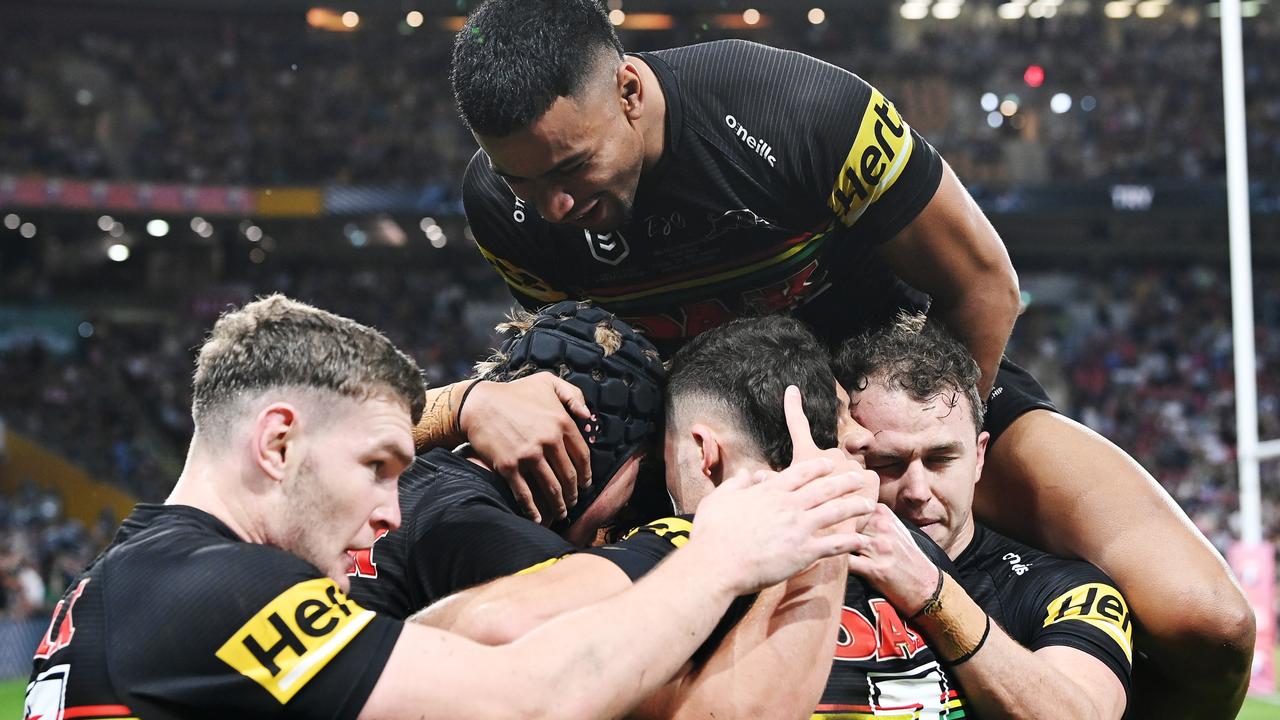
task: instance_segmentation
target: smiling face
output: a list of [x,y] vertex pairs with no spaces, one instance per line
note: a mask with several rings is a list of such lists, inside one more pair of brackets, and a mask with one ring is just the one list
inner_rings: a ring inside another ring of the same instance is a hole
[[967,546],[973,535],[972,505],[975,486],[981,473],[988,437],[986,431],[975,437],[974,421],[966,397],[947,391],[925,402],[916,401],[904,392],[886,388],[874,378],[857,395],[852,406],[852,419],[873,433],[863,448],[867,466],[880,476],[879,500],[893,509],[898,516],[920,528],[954,558]]
[[638,122],[641,117],[637,73],[633,65],[625,64],[619,69],[606,62],[597,78],[575,96],[557,98],[544,114],[528,126],[503,137],[477,136],[477,140],[488,155],[493,169],[522,201],[533,204],[544,219],[557,224],[568,224],[595,232],[609,232],[624,226],[630,218],[644,160],[644,144]]
[[296,472],[283,485],[282,511],[272,543],[312,563],[347,592],[349,584],[346,572],[350,562],[348,551],[369,548],[381,533],[399,527],[398,477],[412,461],[413,451],[410,416],[403,403],[375,397],[360,402],[343,399],[327,412],[331,415],[310,427],[298,449],[302,454]]

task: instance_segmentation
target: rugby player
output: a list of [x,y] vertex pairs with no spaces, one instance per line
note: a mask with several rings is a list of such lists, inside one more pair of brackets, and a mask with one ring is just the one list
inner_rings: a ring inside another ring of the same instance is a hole
[[[851,421],[847,396],[835,383],[825,348],[795,319],[772,316],[731,322],[698,336],[673,357],[668,392],[665,453],[669,488],[683,516],[651,523],[614,547],[571,556],[537,572],[508,578],[452,596],[424,614],[455,630],[484,641],[508,641],[556,615],[617,592],[663,560],[676,545],[656,540],[677,536],[703,498],[734,471],[783,466],[806,438],[830,445],[838,434],[844,448],[866,446],[871,434]],[[937,563],[933,574],[908,605],[896,607],[864,579],[844,574],[808,585],[800,599],[777,587],[766,591],[709,658],[690,667],[637,710],[634,716],[658,718],[715,717],[862,717],[911,709],[925,717],[960,717],[968,707],[962,692],[921,636],[903,621],[929,597],[938,567],[956,573],[945,553],[923,533],[912,530],[921,552]],[[785,417],[778,410],[776,398],[791,381],[805,388],[806,411],[801,413],[798,389],[786,389]],[[625,575],[605,561],[617,552],[626,552]],[[877,483],[871,478],[860,492],[870,499],[877,494]],[[806,415],[813,423],[797,429]],[[495,626],[506,634],[488,635]]]
[[[481,146],[465,175],[463,192],[467,215],[482,252],[526,307],[567,297],[592,299],[646,331],[664,349],[738,314],[793,311],[832,343],[889,322],[899,310],[926,307],[964,343],[981,366],[992,444],[975,504],[985,521],[1041,548],[1090,560],[1118,580],[1143,623],[1137,628],[1150,655],[1135,676],[1143,712],[1229,713],[1243,698],[1256,628],[1252,612],[1224,563],[1153,478],[1118,447],[1058,413],[1033,378],[1000,357],[1018,308],[1017,279],[996,233],[941,158],[879,92],[851,73],[803,55],[736,40],[625,55],[603,9],[593,0],[489,0],[476,9],[455,41],[452,81],[459,107]],[[591,477],[572,417],[588,412],[572,389],[543,380],[540,385],[477,388],[461,428],[450,419],[465,384],[433,393],[418,439],[438,445],[455,440],[460,429],[523,497],[536,487],[545,512],[573,502],[574,487]]]
[[[913,623],[927,635],[982,717],[1119,719],[1125,710],[1132,656],[1131,619],[1125,600],[1108,576],[1086,562],[1060,559],[1003,536],[973,521],[973,492],[981,474],[989,436],[982,429],[982,408],[977,390],[978,368],[962,344],[922,315],[904,315],[891,326],[847,341],[837,355],[837,376],[850,393],[853,420],[870,431],[860,452],[880,477],[880,507],[863,529],[875,553],[859,548],[850,571],[869,578],[899,606],[927,608]],[[953,578],[941,573],[908,537],[901,520],[924,531],[945,550],[960,572]]]
[[854,538],[839,527],[865,507],[865,499],[847,497],[860,480],[820,458],[765,477],[736,475],[704,503],[688,543],[635,586],[607,601],[555,619],[508,646],[486,647],[447,632],[378,615],[345,597],[348,550],[369,548],[377,531],[398,527],[397,476],[412,461],[412,426],[421,414],[423,389],[418,368],[374,329],[274,295],[222,316],[199,352],[193,385],[195,432],[183,472],[165,505],[138,505],[107,548],[65,593],[36,652],[25,702],[25,718],[305,717],[310,718],[615,717],[671,677],[708,635],[735,597],[779,582],[824,557],[846,553]]

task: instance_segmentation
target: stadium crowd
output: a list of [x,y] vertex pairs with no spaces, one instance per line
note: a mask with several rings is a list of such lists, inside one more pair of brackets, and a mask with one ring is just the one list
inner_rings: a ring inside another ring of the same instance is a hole
[[[300,20],[284,28],[229,23],[223,32],[120,33],[107,30],[49,32],[0,22],[0,171],[71,177],[258,185],[295,184],[439,185],[451,193],[475,145],[457,118],[444,75],[451,35],[426,26],[410,36],[372,27],[351,36],[302,31]],[[892,34],[830,22],[801,33],[784,24],[756,33],[680,26],[666,33],[623,32],[624,43],[638,50],[730,36],[748,37],[817,55],[855,71],[886,93],[970,183],[1222,178],[1221,79],[1216,71],[1219,44],[1215,22],[1197,9],[1175,7],[1160,21],[1115,22],[1095,13],[1034,22],[997,22],[979,32],[941,32],[908,23]],[[1268,59],[1280,29],[1272,11],[1244,23],[1251,170],[1257,178],[1280,176],[1280,66]],[[1020,109],[1007,119],[980,98],[989,92],[998,102],[1013,99]],[[1029,88],[1023,73],[1033,63],[1043,69],[1043,86]],[[1059,115],[1050,110],[1050,98],[1060,92],[1071,97],[1070,109]]]
[[[1058,272],[1023,273],[1022,283],[1032,300],[1015,331],[1008,353],[1034,371],[1063,410],[1128,450],[1159,479],[1218,548],[1224,551],[1237,531],[1229,289],[1223,269],[1203,266],[1189,269],[1117,269],[1105,275]],[[147,500],[162,500],[175,478],[165,471],[181,459],[191,430],[189,384],[193,350],[205,321],[187,312],[156,325],[130,326],[99,321],[78,352],[61,357],[35,345],[0,353],[0,380],[6,388],[0,412],[12,430],[33,437],[88,469],[94,475]],[[501,314],[504,292],[486,267],[444,270],[416,272],[315,270],[265,274],[239,288],[243,299],[270,287],[378,326],[422,365],[430,383],[438,384],[467,375],[471,363],[485,353],[491,340],[485,326]],[[1280,278],[1274,270],[1257,273],[1258,307],[1259,414],[1263,439],[1280,435]],[[1272,463],[1264,466],[1264,521],[1272,533],[1280,533],[1280,474]]]

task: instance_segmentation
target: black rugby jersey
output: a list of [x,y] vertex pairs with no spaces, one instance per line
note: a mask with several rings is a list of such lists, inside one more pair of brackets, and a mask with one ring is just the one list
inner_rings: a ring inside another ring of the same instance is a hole
[[456,591],[514,573],[573,551],[574,547],[556,533],[524,517],[505,479],[458,454],[437,448],[418,457],[399,479],[399,497],[402,519],[401,527],[378,539],[370,550],[354,554],[350,576],[352,598],[374,611],[402,619]]
[[1128,695],[1132,660],[1132,617],[1125,600],[1111,579],[1098,568],[1084,561],[1062,559],[1008,538],[978,524],[972,541],[956,559],[962,585],[1006,631],[1015,641],[1033,651],[1050,646],[1068,646],[1090,654],[1105,664],[1118,676]]
[[[920,633],[909,626],[900,614],[876,589],[860,577],[850,576],[847,581],[841,619],[830,674],[813,717],[829,720],[833,718],[939,718],[947,720],[976,717],[958,684],[949,676]],[[660,520],[633,531],[617,547],[634,549],[624,562],[617,563],[634,578],[640,577],[687,540],[692,526],[688,515]],[[917,544],[934,563],[956,578],[958,572],[941,548],[919,529],[907,526]],[[717,630],[716,641],[749,609],[749,602],[739,602]],[[618,551],[605,546],[586,551],[604,557]]]
[[[931,718],[945,720],[976,717],[961,688],[929,647],[922,633],[912,628],[904,618],[916,609],[896,610],[871,583],[851,574],[847,581],[840,626],[830,675],[813,717],[826,719],[901,718]],[[943,550],[924,533],[909,524],[907,528],[925,555],[944,571],[958,578],[956,569]]]
[[494,265],[521,304],[531,308],[566,297],[591,299],[644,331],[665,353],[702,331],[737,316],[794,310],[830,342],[891,319],[899,307],[923,308],[927,299],[902,283],[874,253],[874,246],[892,238],[927,206],[940,184],[943,163],[934,149],[904,122],[890,101],[854,74],[806,55],[739,40],[728,40],[638,54],[655,72],[667,103],[664,153],[656,167],[641,178],[630,222],[617,231],[603,235],[543,220],[533,206],[517,199],[480,150],[465,173],[463,192],[466,213],[483,255]]
[[283,550],[242,541],[221,521],[191,506],[138,505],[122,525],[112,542],[63,596],[35,655],[24,711],[26,720],[66,718],[225,718],[229,717],[356,718],[381,674],[403,625],[359,606],[311,564]]

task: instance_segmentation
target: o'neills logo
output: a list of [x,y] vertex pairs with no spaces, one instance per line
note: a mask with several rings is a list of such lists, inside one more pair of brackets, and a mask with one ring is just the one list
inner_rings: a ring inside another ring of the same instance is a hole
[[725,115],[725,121],[727,126],[734,131],[737,137],[759,156],[767,160],[771,167],[775,166],[776,158],[772,153],[773,147],[766,141],[752,136],[749,130],[740,124],[733,115]]

